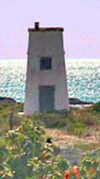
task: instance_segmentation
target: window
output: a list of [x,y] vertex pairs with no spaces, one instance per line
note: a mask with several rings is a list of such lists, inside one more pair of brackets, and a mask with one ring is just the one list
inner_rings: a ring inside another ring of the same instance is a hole
[[52,67],[52,59],[49,57],[42,57],[40,60],[40,70],[50,70]]

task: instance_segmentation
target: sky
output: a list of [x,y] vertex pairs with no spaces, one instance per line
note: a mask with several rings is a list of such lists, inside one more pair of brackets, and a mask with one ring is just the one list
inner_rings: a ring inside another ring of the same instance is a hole
[[0,59],[27,59],[28,37],[28,27],[34,27],[34,22],[39,21],[41,27],[64,27],[64,47],[66,54],[66,58],[100,58],[100,0],[0,0]]

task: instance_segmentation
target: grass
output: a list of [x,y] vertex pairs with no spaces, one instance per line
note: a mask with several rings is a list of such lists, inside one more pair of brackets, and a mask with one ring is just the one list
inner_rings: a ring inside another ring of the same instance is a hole
[[20,123],[21,118],[18,114],[18,110],[19,112],[22,108],[23,104],[17,103],[19,104],[14,105],[11,103],[3,103],[5,104],[0,104],[0,133],[4,133],[8,131],[10,128],[10,118],[12,114],[13,122],[12,120],[13,126],[15,129]]
[[[89,140],[91,140],[91,135],[92,137],[94,135],[96,138],[97,140],[98,135],[100,139],[100,135],[100,126],[100,103],[94,104],[93,106],[86,108],[81,109],[71,108],[71,110],[69,112],[65,111],[57,112],[57,111],[49,113],[50,112],[44,113],[35,114],[31,117],[27,117],[19,115],[18,112],[23,110],[23,104],[19,103],[15,104],[17,105],[8,104],[10,103],[6,104],[0,105],[0,131],[1,135],[6,133],[10,128],[11,130],[11,124],[13,129],[17,128],[19,126],[20,122],[23,118],[26,119],[26,118],[29,119],[33,120],[33,122],[39,124],[37,125],[42,125],[46,128],[48,128],[52,130],[50,131],[57,129],[61,131],[65,131],[68,135],[72,135],[77,136],[80,138],[90,138]],[[79,143],[79,147],[84,149],[91,148],[94,146],[94,148],[96,148],[95,145],[98,146],[98,144],[92,145],[91,143],[90,145],[86,144],[87,145]],[[10,120],[10,119],[12,118],[12,124]]]
[[[31,117],[27,117],[27,118],[31,118],[34,122],[44,125],[47,128],[58,129],[62,129],[66,131],[71,134],[76,135],[81,137],[83,135],[87,133],[89,133],[89,129],[90,129],[94,126],[99,126],[100,124],[100,103],[96,104],[95,104],[91,107],[86,108],[82,109],[77,109],[73,108],[69,111],[71,112],[63,111],[65,112],[50,112],[52,113],[47,112],[43,113],[35,114]],[[20,121],[23,117],[23,116],[18,115],[18,112],[23,110],[23,104],[19,103],[18,102],[15,106],[11,104],[6,104],[0,105],[0,122],[1,126],[0,129],[2,132],[10,129],[10,118],[12,114],[12,120],[13,126],[14,128],[19,125]]]
[[[34,120],[38,122],[41,122],[45,127],[49,128],[53,128],[62,129],[68,131],[68,133],[76,135],[81,137],[83,135],[89,132],[89,129],[94,126],[98,126],[100,123],[100,112],[96,112],[98,111],[90,107],[89,108],[83,109],[71,109],[70,112],[58,113],[54,112],[52,113],[48,113],[36,114],[31,118]],[[98,107],[99,109],[99,104]]]

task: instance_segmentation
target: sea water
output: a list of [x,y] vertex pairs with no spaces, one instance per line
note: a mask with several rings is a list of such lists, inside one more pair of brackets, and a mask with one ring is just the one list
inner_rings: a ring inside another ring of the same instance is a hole
[[[66,67],[68,86],[68,91],[69,97],[72,97],[77,98],[84,101],[91,102],[96,102],[100,101],[100,59],[66,59]],[[17,101],[20,102],[24,102],[25,98],[25,86],[26,76],[27,64],[27,60],[20,60],[15,59],[11,60],[0,60],[0,96],[9,97],[13,98]]]

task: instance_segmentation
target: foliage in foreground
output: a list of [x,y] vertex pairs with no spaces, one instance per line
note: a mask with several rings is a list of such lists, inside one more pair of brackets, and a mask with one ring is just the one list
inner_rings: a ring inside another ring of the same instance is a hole
[[25,179],[63,179],[65,171],[67,172],[70,178],[71,179],[77,178],[88,179],[99,179],[100,177],[100,152],[99,148],[96,152],[92,153],[92,158],[90,154],[86,155],[88,156],[83,157],[78,168],[76,167],[75,166],[73,170],[73,166],[65,159],[63,159],[60,155],[56,156],[54,155],[54,151],[52,143],[48,143],[47,137],[46,135],[43,127],[35,124],[30,120],[24,119],[21,124],[18,128],[14,130],[10,130],[5,136],[2,136],[3,140],[1,148],[0,157],[1,155],[1,167],[0,165],[1,172],[0,170],[1,175],[0,178],[3,179],[20,179],[18,178]]
[[64,172],[64,170],[70,166],[68,162],[61,157],[59,156],[54,156],[53,153],[53,149],[52,144],[50,144],[46,142],[47,138],[43,128],[44,127],[40,126],[34,125],[32,121],[31,120],[27,120],[23,122],[22,123],[20,127],[15,130],[11,130],[7,133],[5,139],[4,137],[5,142],[2,144],[1,155],[2,160],[1,169],[1,178],[16,178],[29,179],[48,178],[53,178],[58,179],[56,178],[61,178]]

